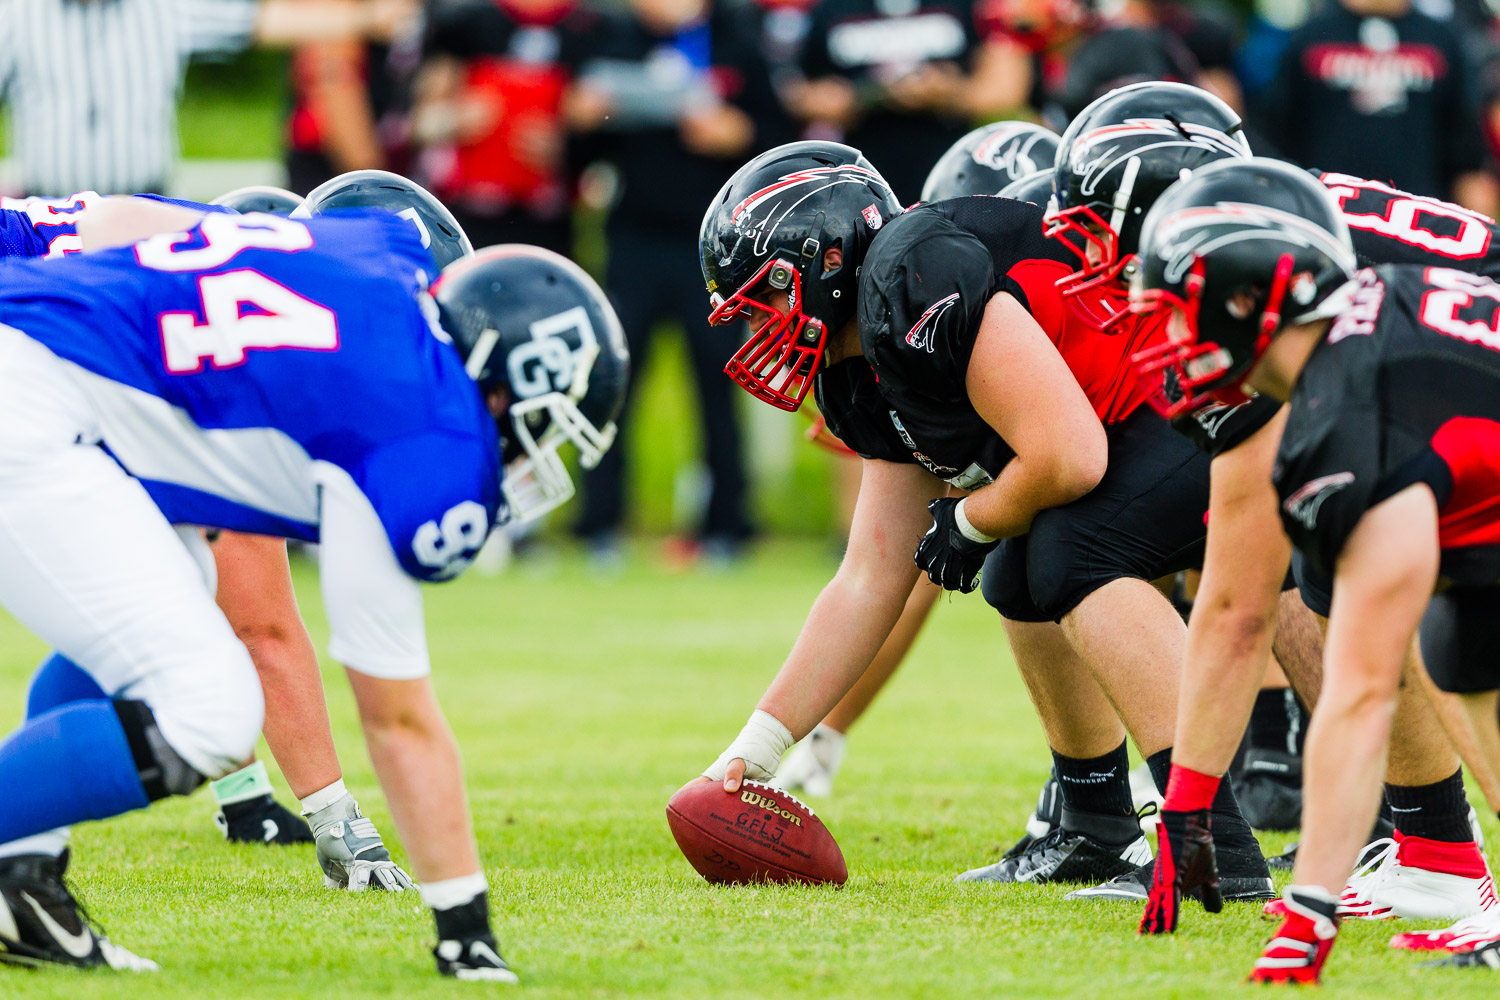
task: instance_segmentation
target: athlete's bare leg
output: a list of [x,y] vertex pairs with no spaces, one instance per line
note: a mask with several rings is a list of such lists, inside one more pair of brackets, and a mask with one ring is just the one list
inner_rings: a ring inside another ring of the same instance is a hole
[[855,685],[824,719],[823,726],[845,734],[869,707],[900,666],[917,638],[942,590],[924,576],[918,580],[899,619],[869,667]]
[[1034,623],[1005,620],[1004,624],[1014,657],[1042,724],[1049,746],[1057,753],[1076,758],[1095,758],[1114,751],[1124,741],[1126,732],[1118,714],[1091,670],[1070,644],[1061,627],[1050,622]]
[[1178,698],[1178,684],[1187,631],[1175,609],[1149,582],[1122,577],[1093,592],[1063,618],[1062,629],[1071,645],[1088,665],[1143,757],[1172,746]]
[[[1441,695],[1446,699],[1454,700],[1467,716],[1466,731],[1470,736],[1474,754],[1465,758],[1480,784],[1494,783],[1496,774],[1500,774],[1500,727],[1497,723],[1497,708],[1500,704],[1500,692],[1491,691],[1476,694],[1462,695]],[[1496,798],[1486,786],[1485,791],[1492,810],[1500,811]]]

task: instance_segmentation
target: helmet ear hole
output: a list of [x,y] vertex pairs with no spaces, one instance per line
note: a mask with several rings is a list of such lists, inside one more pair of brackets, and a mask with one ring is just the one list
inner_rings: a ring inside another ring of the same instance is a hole
[[1243,321],[1249,319],[1263,297],[1263,290],[1252,286],[1243,286],[1230,294],[1225,300],[1225,309],[1232,318]]

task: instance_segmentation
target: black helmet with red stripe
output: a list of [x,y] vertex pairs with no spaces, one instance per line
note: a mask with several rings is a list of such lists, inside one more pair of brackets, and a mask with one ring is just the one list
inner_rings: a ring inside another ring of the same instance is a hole
[[1004,187],[1041,169],[1050,169],[1054,164],[1058,141],[1056,133],[1040,125],[1023,121],[1003,121],[981,126],[959,140],[944,153],[927,177],[922,190],[921,201],[927,203],[973,195],[997,195]]
[[1129,309],[1136,314],[1177,314],[1181,318],[1168,324],[1169,340],[1131,358],[1140,374],[1164,387],[1166,378],[1176,384],[1170,398],[1163,390],[1152,402],[1165,416],[1176,417],[1211,402],[1234,404],[1246,399],[1239,387],[1274,338],[1284,327],[1334,315],[1342,298],[1333,294],[1350,282],[1358,266],[1347,225],[1335,199],[1313,175],[1278,160],[1253,158],[1211,164],[1167,190],[1146,217],[1140,239],[1140,265],[1133,279]]
[[440,325],[452,339],[470,374],[486,397],[500,392],[507,401],[506,411],[496,417],[506,474],[503,490],[512,519],[529,521],[565,502],[575,491],[558,449],[569,441],[578,449],[580,464],[592,469],[612,445],[629,375],[629,356],[621,326],[604,292],[577,264],[548,250],[525,245],[502,245],[483,249],[446,266],[432,288]]
[[1181,83],[1147,82],[1118,88],[1097,99],[1075,118],[1063,135],[1055,164],[1054,198],[1046,217],[1047,235],[1059,239],[1079,257],[1080,268],[1059,284],[1068,303],[1092,325],[1106,328],[1125,308],[1126,290],[1122,275],[1136,251],[1145,214],[1168,187],[1198,167],[1227,158],[1242,158],[1252,155],[1237,113],[1209,92]]
[[1052,169],[1048,167],[1022,177],[1008,184],[997,193],[999,197],[1031,203],[1046,208],[1049,204],[1052,192],[1054,174]]
[[757,156],[735,172],[710,204],[699,232],[700,261],[711,304],[710,324],[749,319],[751,335],[728,363],[724,371],[754,396],[784,410],[798,409],[819,367],[829,332],[838,330],[854,315],[858,273],[871,242],[883,225],[902,210],[888,183],[858,150],[835,142],[805,141],[779,146]]

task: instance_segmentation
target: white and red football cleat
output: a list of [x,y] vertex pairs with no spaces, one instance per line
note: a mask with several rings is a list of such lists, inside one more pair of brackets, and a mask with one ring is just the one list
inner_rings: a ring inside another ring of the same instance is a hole
[[[1397,834],[1394,839],[1376,841],[1367,847],[1361,862],[1340,897],[1338,914],[1341,919],[1379,920],[1400,917],[1415,919],[1464,919],[1483,912],[1496,895],[1487,866],[1476,842],[1451,843]],[[1266,904],[1265,913],[1269,916],[1285,916],[1279,900]]]
[[1316,984],[1338,933],[1337,900],[1318,887],[1288,886],[1281,901],[1285,912],[1283,922],[1264,948],[1249,977],[1249,982],[1308,984]]
[[1405,950],[1467,952],[1500,941],[1500,902],[1497,902],[1492,880],[1486,880],[1485,908],[1479,913],[1466,918],[1446,928],[1430,931],[1404,933],[1392,936],[1390,947]]

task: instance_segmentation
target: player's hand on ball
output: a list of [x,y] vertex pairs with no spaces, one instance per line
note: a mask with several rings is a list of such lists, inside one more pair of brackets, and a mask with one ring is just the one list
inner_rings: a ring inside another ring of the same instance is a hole
[[1152,885],[1146,909],[1139,926],[1139,934],[1173,933],[1177,927],[1182,899],[1185,894],[1199,893],[1205,909],[1211,913],[1221,912],[1222,904],[1209,809],[1191,811],[1163,810],[1158,831],[1158,849]]
[[945,497],[933,501],[927,506],[933,517],[933,524],[920,542],[914,558],[917,565],[933,582],[946,590],[970,593],[978,586],[979,576],[985,560],[998,544],[997,540],[977,541],[965,534],[958,521],[959,498]]
[[412,880],[391,858],[375,825],[361,814],[353,797],[347,793],[332,804],[306,816],[313,831],[318,859],[327,887],[355,892],[368,890],[403,891],[414,888]]

